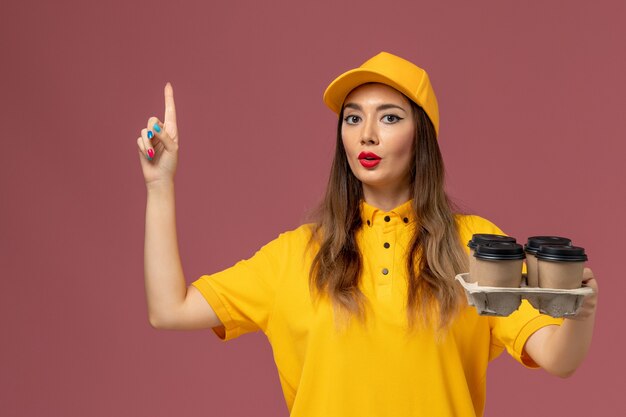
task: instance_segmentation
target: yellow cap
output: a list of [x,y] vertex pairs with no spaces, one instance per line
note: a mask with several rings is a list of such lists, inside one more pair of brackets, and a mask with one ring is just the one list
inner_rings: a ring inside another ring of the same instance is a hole
[[427,114],[434,126],[438,135],[439,128],[439,120],[438,103],[428,76],[423,69],[404,59],[386,52],[381,52],[364,63],[359,67],[344,73],[331,82],[324,94],[323,99],[326,105],[334,112],[339,114],[346,96],[355,88],[363,84],[373,82],[385,84],[391,86],[404,94],[422,108]]

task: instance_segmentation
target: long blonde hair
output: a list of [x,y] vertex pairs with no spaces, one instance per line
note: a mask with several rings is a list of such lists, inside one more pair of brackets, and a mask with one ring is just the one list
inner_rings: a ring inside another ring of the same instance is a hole
[[[449,325],[464,301],[454,279],[455,274],[467,271],[467,256],[460,241],[452,203],[444,189],[444,166],[434,126],[422,108],[407,98],[411,104],[416,128],[410,172],[411,180],[411,197],[416,225],[406,256],[406,266],[408,275],[407,318],[409,329],[414,330],[421,325],[443,329]],[[310,288],[313,295],[324,293],[328,295],[336,311],[343,311],[365,322],[367,299],[359,288],[362,260],[355,233],[362,225],[360,208],[363,197],[362,184],[354,175],[349,166],[341,135],[343,109],[339,116],[335,153],[325,196],[318,209],[318,220],[313,229],[312,240],[318,243],[319,249],[313,260],[310,272]]]

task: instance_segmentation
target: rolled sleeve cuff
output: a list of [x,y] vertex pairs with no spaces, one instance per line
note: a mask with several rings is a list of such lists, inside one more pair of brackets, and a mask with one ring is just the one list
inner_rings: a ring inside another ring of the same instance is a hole
[[513,348],[514,351],[510,353],[514,358],[527,368],[535,369],[540,367],[529,355],[524,352],[524,347],[529,337],[538,330],[546,326],[553,325],[561,325],[564,319],[560,318],[554,318],[550,316],[542,314],[529,321],[521,330],[515,340]]
[[233,319],[224,302],[220,298],[217,292],[213,289],[206,274],[191,284],[199,290],[219,318],[223,325],[212,328],[215,334],[223,341],[227,341],[238,337],[241,333],[240,328]]

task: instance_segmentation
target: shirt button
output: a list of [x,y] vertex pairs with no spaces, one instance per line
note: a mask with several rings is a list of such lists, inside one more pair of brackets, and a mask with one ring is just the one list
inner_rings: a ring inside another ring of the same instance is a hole
[[384,243],[384,248],[389,248],[390,246],[391,245],[387,242]]
[[390,222],[391,218],[390,220],[390,216],[385,216],[384,219],[385,222]]
[[382,272],[383,275],[387,275],[389,272],[390,271],[386,268],[384,268],[383,267]]
[[404,223],[408,223],[409,219],[406,217],[404,218],[403,219]]

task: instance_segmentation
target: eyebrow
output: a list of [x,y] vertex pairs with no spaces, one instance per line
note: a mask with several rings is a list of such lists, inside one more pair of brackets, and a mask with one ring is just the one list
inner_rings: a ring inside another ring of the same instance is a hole
[[[382,104],[375,109],[378,111],[380,111],[395,108],[406,112],[408,110],[406,110],[400,106],[393,104]],[[351,108],[357,110],[362,111],[362,107],[358,104],[354,103],[348,103],[344,106],[344,110],[348,108]]]

